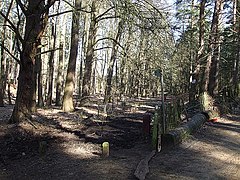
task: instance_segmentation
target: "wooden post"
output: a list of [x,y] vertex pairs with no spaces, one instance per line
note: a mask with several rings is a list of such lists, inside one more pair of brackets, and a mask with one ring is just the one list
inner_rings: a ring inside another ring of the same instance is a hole
[[144,115],[143,120],[143,132],[145,136],[149,136],[150,134],[150,127],[151,119],[151,115],[152,114],[148,113]]
[[155,108],[155,112],[153,121],[153,125],[152,140],[152,147],[155,151],[157,149],[158,139],[158,129],[160,116],[159,115],[159,108],[157,105]]
[[162,100],[162,124],[163,132],[161,133],[165,134],[166,132],[166,118],[165,107],[165,103],[164,99],[165,101],[164,94],[164,84],[163,73],[163,69],[160,71],[162,71],[161,74],[161,94],[162,98],[161,96]]
[[108,142],[104,142],[102,145],[102,156],[104,157],[108,157],[109,155],[109,143]]
[[162,125],[159,121],[158,123],[158,137],[157,148],[157,152],[160,152],[162,147],[162,128],[163,130]]

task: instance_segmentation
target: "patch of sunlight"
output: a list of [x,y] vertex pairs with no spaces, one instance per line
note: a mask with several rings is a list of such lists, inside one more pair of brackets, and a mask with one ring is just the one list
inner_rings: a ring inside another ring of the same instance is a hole
[[90,105],[93,107],[99,107],[99,105],[94,103]]
[[83,144],[72,145],[68,145],[64,147],[64,152],[72,156],[74,156],[74,158],[81,159],[88,159],[95,158],[99,157],[100,151],[95,148],[97,147],[92,147],[95,145],[91,145],[82,143]]
[[107,114],[106,113],[98,112],[97,110],[89,109],[85,107],[82,107],[80,108],[90,114],[103,116],[107,116]]
[[139,106],[139,105],[135,103],[131,105],[133,106],[132,107],[138,108]]
[[110,122],[110,121],[98,119],[93,119],[93,122],[100,123],[106,123]]
[[140,107],[144,108],[155,109],[155,107],[146,105],[140,105]]
[[65,128],[67,128],[71,129],[74,124],[72,122],[66,121],[61,121],[60,125]]
[[202,151],[204,156],[205,156],[209,157],[208,161],[212,161],[212,159],[210,158],[216,159],[218,161],[230,162],[231,160],[237,156],[238,152],[235,151],[230,149],[227,147],[223,147],[222,145],[218,145],[214,144],[214,145],[210,142],[202,142],[198,144],[196,144],[193,146],[189,148],[196,151]]

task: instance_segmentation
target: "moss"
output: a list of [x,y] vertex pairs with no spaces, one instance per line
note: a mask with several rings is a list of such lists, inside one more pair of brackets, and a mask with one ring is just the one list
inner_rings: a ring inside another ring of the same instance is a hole
[[215,117],[218,117],[219,115],[219,110],[215,103],[215,100],[206,92],[204,92],[200,97],[201,107],[202,111],[207,112],[210,118],[211,119]]

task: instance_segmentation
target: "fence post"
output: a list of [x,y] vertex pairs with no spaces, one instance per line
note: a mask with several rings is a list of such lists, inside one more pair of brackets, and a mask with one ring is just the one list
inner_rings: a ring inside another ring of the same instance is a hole
[[145,136],[149,136],[150,134],[150,129],[151,117],[150,113],[148,113],[144,115],[143,120],[143,133]]
[[155,151],[157,149],[158,143],[158,135],[159,131],[158,133],[159,128],[160,116],[159,111],[159,107],[157,106],[156,105],[155,110],[153,121],[153,125],[152,138],[152,147]]

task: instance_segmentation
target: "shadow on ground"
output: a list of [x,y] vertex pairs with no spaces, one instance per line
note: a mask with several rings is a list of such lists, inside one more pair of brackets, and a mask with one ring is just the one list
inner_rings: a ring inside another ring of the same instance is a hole
[[197,133],[188,140],[176,147],[175,148],[166,150],[157,155],[150,163],[150,175],[146,178],[150,180],[165,179],[238,179],[240,175],[240,170],[239,172],[240,164],[240,139],[238,138],[239,134],[240,118],[234,120],[236,121],[225,120],[220,122],[214,123],[208,123]]
[[[142,135],[142,121],[138,119],[122,118],[109,118],[106,122],[102,123],[95,122],[90,116],[88,119],[82,119],[75,113],[53,113],[49,115],[42,115],[38,114],[34,116],[32,121],[39,129],[35,129],[28,123],[24,123],[17,125],[7,125],[5,120],[1,125],[1,131],[5,133],[0,134],[0,179],[83,179],[87,180],[102,179],[135,179],[133,174],[139,160],[142,159],[149,150],[149,147]],[[105,141],[110,142],[110,156],[106,158],[101,157],[101,144]],[[44,143],[44,147],[40,146]]]

